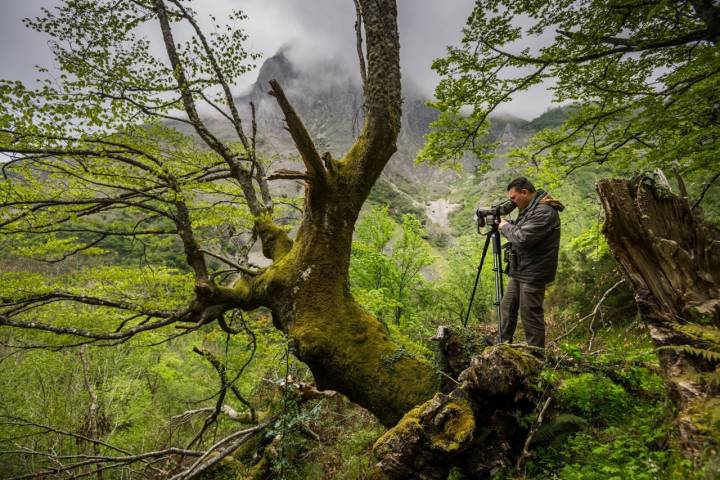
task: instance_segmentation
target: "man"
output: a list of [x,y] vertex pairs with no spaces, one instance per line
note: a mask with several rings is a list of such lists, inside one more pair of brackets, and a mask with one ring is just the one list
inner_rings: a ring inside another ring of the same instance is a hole
[[545,327],[543,305],[546,285],[555,279],[558,261],[560,233],[560,220],[558,212],[565,207],[542,190],[537,191],[529,180],[521,176],[511,181],[507,188],[507,196],[519,209],[518,218],[513,221],[500,220],[499,229],[511,244],[510,251],[509,273],[510,279],[501,303],[502,324],[501,329],[501,341],[511,342],[517,323],[518,311],[523,322],[523,327],[528,345],[544,348],[545,342]]

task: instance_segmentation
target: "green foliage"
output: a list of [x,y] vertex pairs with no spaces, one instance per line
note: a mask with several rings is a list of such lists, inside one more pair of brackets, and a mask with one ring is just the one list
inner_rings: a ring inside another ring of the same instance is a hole
[[586,418],[596,424],[603,424],[620,415],[624,412],[630,403],[630,398],[623,388],[615,384],[605,376],[588,373],[584,373],[575,377],[565,379],[560,386],[558,393],[558,400],[562,406]]
[[678,324],[674,327],[689,337],[700,346],[684,345],[670,345],[661,347],[658,349],[667,349],[684,352],[704,359],[714,365],[720,365],[720,328],[713,325],[706,325],[694,323]]
[[[43,8],[42,16],[25,20],[26,26],[50,37],[54,58],[63,71],[60,75],[44,78],[37,89],[28,89],[18,82],[0,80],[0,101],[5,107],[0,123],[11,128],[0,133],[0,143],[10,138],[12,130],[30,135],[22,138],[20,147],[27,141],[31,146],[35,135],[47,135],[46,142],[59,146],[73,138],[92,139],[91,131],[100,137],[162,115],[173,118],[172,112],[177,106],[178,100],[170,101],[167,94],[177,90],[176,74],[164,57],[156,56],[156,46],[146,34],[148,25],[158,21],[151,6],[137,2],[92,1],[81,0],[64,3],[53,9]],[[253,62],[258,56],[247,51],[244,46],[247,36],[241,25],[247,17],[240,11],[232,11],[227,25],[219,25],[216,18],[210,18],[212,27],[206,38],[215,56],[215,65],[204,50],[198,37],[193,35],[186,41],[177,43],[177,52],[191,87],[201,89],[217,86],[219,78],[214,66],[231,86],[239,76],[254,68]],[[221,104],[223,100],[213,93],[208,95]],[[48,73],[47,69],[40,69],[40,73]]]
[[546,446],[553,448],[559,448],[568,437],[576,433],[588,429],[589,423],[585,418],[570,414],[562,413],[543,424],[538,428],[532,441],[533,445]]
[[415,310],[410,308],[421,293],[425,282],[421,274],[422,269],[430,265],[433,261],[430,248],[424,238],[424,229],[414,215],[404,214],[396,237],[397,225],[390,216],[387,207],[371,207],[359,220],[356,228],[352,251],[350,276],[352,288],[362,305],[381,319],[386,321],[391,317],[397,325],[401,325],[401,319],[412,320]]
[[[426,136],[426,142],[416,158],[416,162],[425,162],[431,165],[449,167],[458,171],[462,171],[462,166],[459,161],[468,150],[479,160],[487,160],[491,157],[487,153],[488,146],[485,138],[489,128],[487,120],[479,113],[474,112],[468,116],[462,114],[460,108],[450,108],[441,102],[436,102],[429,105],[441,111],[438,118],[430,124],[430,131]],[[487,171],[487,162],[480,161],[481,171]]]
[[[472,289],[477,273],[482,253],[484,237],[474,234],[458,237],[454,246],[449,249],[446,254],[447,268],[444,276],[435,282],[432,294],[433,300],[431,307],[434,316],[442,321],[461,326],[465,318]],[[469,323],[484,322],[488,321],[489,314],[494,308],[494,274],[492,270],[492,259],[490,251],[485,260],[472,308]]]
[[394,182],[400,181],[397,179],[391,180],[381,176],[374,185],[368,198],[368,204],[378,206],[387,207],[389,215],[396,221],[400,222],[403,214],[412,214],[421,219],[425,218],[425,211],[419,206],[415,197],[417,196],[417,186],[413,185],[408,182],[399,185]]
[[[574,105],[540,119],[538,126],[547,127],[515,155],[534,164],[546,165],[562,176],[591,163],[610,165],[619,173],[629,175],[641,170],[674,167],[689,179],[691,194],[698,195],[706,182],[716,179],[719,144],[717,104],[719,52],[716,46],[716,6],[698,9],[693,2],[672,1],[619,4],[598,0],[576,2],[477,0],[465,27],[460,45],[448,48],[447,56],[434,62],[433,67],[442,77],[436,91],[435,107],[440,110],[440,116],[429,136],[422,158],[432,162],[455,161],[467,151],[482,151],[477,132],[485,131],[487,115],[518,94],[551,79],[556,103]],[[517,42],[532,45],[535,38],[547,38],[523,50],[517,51]],[[556,126],[565,114],[570,115],[560,127]]]
[[655,370],[657,360],[647,342],[621,343],[624,328],[616,327],[604,340],[608,352],[598,355],[585,355],[570,345],[564,348],[566,352],[575,352],[573,363],[582,373],[558,370],[549,366],[543,373],[550,383],[559,382],[556,409],[560,413],[551,417],[538,430],[534,441],[536,454],[528,463],[525,473],[521,478],[527,479],[554,478],[565,480],[596,479],[645,479],[706,478],[700,473],[691,469],[691,463],[680,455],[674,435],[670,405],[662,380]]

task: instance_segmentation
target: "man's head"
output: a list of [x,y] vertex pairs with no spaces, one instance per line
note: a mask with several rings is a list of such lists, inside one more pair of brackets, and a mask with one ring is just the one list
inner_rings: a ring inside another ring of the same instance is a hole
[[535,187],[533,185],[526,177],[518,177],[510,182],[507,187],[507,197],[521,210],[525,209],[530,204],[536,193]]

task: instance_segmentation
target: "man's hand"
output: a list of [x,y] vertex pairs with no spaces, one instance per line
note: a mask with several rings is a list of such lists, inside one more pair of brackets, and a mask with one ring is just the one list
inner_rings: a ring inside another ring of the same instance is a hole
[[504,219],[501,218],[499,223],[498,226],[499,229],[502,229],[504,225],[508,224],[508,222]]

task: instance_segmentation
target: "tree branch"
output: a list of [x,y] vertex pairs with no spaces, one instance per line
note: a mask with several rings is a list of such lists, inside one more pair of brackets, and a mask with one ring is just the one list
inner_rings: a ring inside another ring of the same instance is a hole
[[181,320],[181,316],[187,314],[184,312],[176,316],[172,316],[161,321],[151,323],[137,326],[121,332],[104,333],[98,332],[92,332],[88,330],[74,327],[60,327],[37,322],[23,322],[12,320],[8,317],[0,314],[0,326],[6,326],[25,329],[40,330],[58,334],[72,335],[87,338],[98,340],[111,340],[126,339],[143,332],[161,328]]
[[288,130],[301,156],[311,181],[316,182],[321,185],[326,182],[326,171],[321,158],[310,136],[302,122],[287,98],[283,90],[277,80],[270,80],[271,91],[269,93],[275,98],[284,115]]
[[696,202],[692,206],[691,210],[695,210],[700,204],[704,198],[705,195],[710,188],[720,177],[720,171],[714,175],[704,186]]
[[576,323],[570,330],[549,342],[548,346],[555,344],[560,340],[568,336],[576,329],[581,325],[583,321],[591,317],[593,317],[597,314],[600,307],[604,302],[607,298],[610,293],[621,284],[625,282],[625,279],[622,279],[617,282],[605,292],[601,298],[595,306],[592,312],[579,320]]
[[356,20],[355,24],[356,40],[356,48],[358,56],[363,92],[363,98],[368,97],[367,73],[365,60],[365,56],[362,45],[363,41],[362,34],[362,9],[359,0],[354,0],[356,11]]
[[154,10],[159,20],[166,51],[170,60],[180,93],[182,97],[184,107],[190,121],[198,134],[204,142],[227,162],[234,177],[239,183],[243,191],[249,208],[254,215],[261,215],[265,209],[260,204],[252,184],[252,179],[247,171],[238,164],[236,157],[229,149],[210,132],[199,117],[193,96],[188,83],[183,64],[177,51],[164,0],[154,0]]

